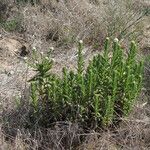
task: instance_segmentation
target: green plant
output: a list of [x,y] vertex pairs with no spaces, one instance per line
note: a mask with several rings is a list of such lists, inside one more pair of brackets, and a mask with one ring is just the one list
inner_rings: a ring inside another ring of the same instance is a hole
[[[31,84],[31,104],[33,107],[35,115],[43,114],[43,116],[39,123],[47,126],[51,123],[55,121],[69,121],[82,123],[86,126],[95,127],[102,125],[107,126],[111,125],[114,121],[118,120],[120,117],[127,116],[133,107],[134,101],[141,89],[142,83],[143,63],[141,60],[140,62],[136,61],[136,46],[135,42],[131,42],[130,50],[127,56],[123,53],[123,50],[120,45],[118,39],[114,39],[113,46],[112,48],[109,39],[107,37],[104,47],[104,51],[103,55],[99,54],[93,57],[93,60],[89,64],[87,68],[88,69],[84,69],[84,59],[82,54],[83,46],[82,40],[79,42],[78,51],[78,59],[77,72],[70,71],[65,68],[63,68],[61,77],[56,74],[52,74],[49,70],[51,69],[52,65],[52,60],[46,56],[40,54],[40,60],[37,59],[38,54],[33,50],[35,62],[30,66],[34,67],[37,74],[30,80]],[[110,52],[110,48],[114,49]]]
[[8,21],[1,22],[1,26],[6,30],[10,32],[12,31],[19,30],[19,29],[21,26],[21,20],[16,18],[15,19]]

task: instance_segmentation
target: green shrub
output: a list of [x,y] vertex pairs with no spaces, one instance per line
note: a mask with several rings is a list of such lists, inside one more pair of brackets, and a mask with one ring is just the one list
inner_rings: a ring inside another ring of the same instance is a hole
[[[134,101],[141,89],[142,83],[143,63],[142,61],[138,62],[136,60],[136,46],[135,42],[131,42],[130,51],[126,57],[117,39],[114,40],[112,48],[110,45],[109,39],[107,38],[105,43],[103,55],[99,54],[93,57],[93,60],[89,62],[87,69],[84,69],[84,59],[82,54],[83,46],[82,40],[79,42],[78,51],[78,63],[76,72],[71,71],[64,67],[62,71],[62,76],[58,76],[57,74],[54,74],[49,71],[52,67],[52,60],[48,57],[41,54],[40,55],[33,49],[33,57],[35,62],[32,66],[37,73],[29,82],[31,83],[31,103],[33,110],[32,116],[33,116],[32,120],[38,118],[39,122],[44,126],[49,126],[52,122],[59,121],[69,121],[83,123],[84,126],[92,127],[92,128],[103,125],[105,126],[109,126],[121,117],[127,116],[133,107]],[[110,47],[112,50],[111,52]]]

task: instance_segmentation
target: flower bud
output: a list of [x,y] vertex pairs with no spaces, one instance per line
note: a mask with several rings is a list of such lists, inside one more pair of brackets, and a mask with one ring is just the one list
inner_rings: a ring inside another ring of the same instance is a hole
[[54,48],[55,47],[50,47],[50,51],[51,49],[53,52]]
[[116,39],[115,37],[114,42],[117,42],[118,44],[119,41],[117,37]]
[[81,40],[78,42],[81,44],[83,44],[83,41]]
[[36,51],[36,47],[31,48],[35,51]]

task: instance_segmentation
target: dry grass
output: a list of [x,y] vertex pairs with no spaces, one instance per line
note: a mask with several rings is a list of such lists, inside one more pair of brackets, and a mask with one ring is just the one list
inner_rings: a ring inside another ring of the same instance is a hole
[[[9,8],[9,14],[11,14],[8,19],[14,18],[19,21],[18,18],[21,17],[22,19],[21,25],[23,30],[18,29],[24,39],[32,46],[36,46],[40,50],[44,49],[48,49],[49,46],[54,46],[63,49],[67,49],[72,47],[75,42],[81,39],[88,45],[93,45],[93,48],[101,50],[104,39],[108,36],[113,38],[119,36],[124,29],[127,33],[121,39],[127,41],[130,38],[135,39],[140,37],[142,33],[141,27],[142,25],[142,19],[138,20],[138,18],[141,14],[143,7],[138,5],[132,4],[136,1],[133,0],[129,3],[130,2],[119,0],[120,1],[112,0],[111,1],[107,0],[106,1],[100,0],[91,1],[85,0],[69,0],[65,1],[63,0],[58,2],[57,0],[50,1],[48,0],[42,0],[40,5],[33,6],[29,3],[25,5],[21,5],[20,7],[15,7],[11,8],[13,5]],[[134,34],[132,33],[134,30]]]
[[68,46],[71,44],[75,43],[77,40],[82,39],[87,43],[89,43],[89,44],[95,40],[100,41],[105,38],[105,33],[103,32],[104,30],[102,24],[102,15],[96,15],[98,14],[102,14],[102,10],[100,6],[98,7],[95,6],[90,4],[85,0],[81,1],[77,0],[71,0],[66,2],[62,1],[58,2],[60,3],[55,2],[51,2],[46,5],[42,5],[35,7],[30,6],[24,7],[23,16],[24,14],[24,26],[26,29],[26,37],[32,44],[33,45],[41,49],[42,42],[43,43],[48,43],[46,44],[52,43],[57,45],[54,46],[58,47],[61,47]]
[[[23,109],[23,105],[21,110],[12,110],[11,113],[8,109],[3,115],[3,119],[5,120],[1,126],[0,137],[1,135],[1,149],[4,150],[7,148],[9,150],[22,150],[31,149],[35,150],[39,149],[41,150],[48,149],[46,150],[54,149],[63,150],[70,149],[74,149],[83,150],[81,149],[90,150],[115,150],[120,149],[127,150],[125,149],[132,150],[148,150],[150,147],[150,122],[149,115],[150,113],[149,108],[150,106],[141,101],[141,104],[137,104],[134,109],[131,115],[127,118],[123,118],[121,124],[108,129],[101,129],[100,128],[98,132],[94,131],[90,131],[90,129],[86,131],[84,130],[76,124],[72,124],[69,122],[58,122],[53,124],[51,128],[42,128],[35,124],[32,128],[28,129],[29,128],[24,127],[28,120],[28,114],[29,112],[27,108]],[[143,94],[140,98],[145,97]],[[143,101],[146,99],[143,98]]]

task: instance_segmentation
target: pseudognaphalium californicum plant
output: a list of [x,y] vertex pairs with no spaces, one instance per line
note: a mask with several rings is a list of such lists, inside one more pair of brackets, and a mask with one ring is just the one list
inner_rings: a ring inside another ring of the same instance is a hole
[[52,67],[52,60],[48,57],[41,54],[38,61],[36,51],[33,51],[33,57],[35,61],[32,66],[37,73],[30,81],[31,85],[31,104],[34,111],[33,116],[38,116],[43,115],[42,118],[39,122],[47,126],[53,122],[58,121],[70,121],[75,122],[82,123],[86,126],[95,127],[103,125],[104,126],[108,126],[110,125],[121,117],[126,116],[129,114],[133,106],[134,102],[140,91],[142,85],[143,63],[142,61],[136,61],[136,46],[135,42],[131,42],[130,50],[127,56],[124,54],[123,50],[120,45],[118,39],[115,39],[112,47],[110,43],[109,38],[107,38],[104,45],[104,51],[103,55],[99,54],[93,57],[93,58],[89,63],[87,69],[84,69],[84,59],[82,53],[83,47],[83,43],[81,40],[78,44],[78,55],[77,70],[76,72],[63,68],[61,77],[56,74],[53,74],[50,70]]

